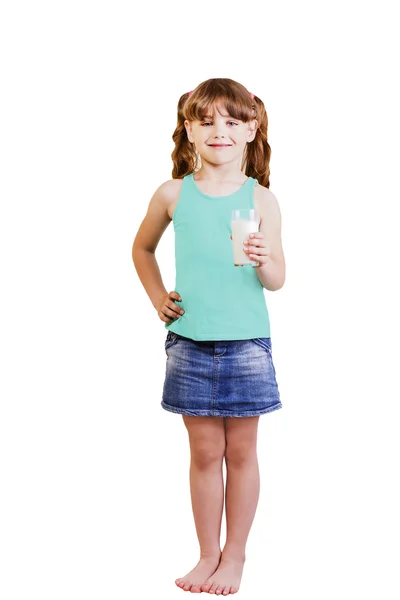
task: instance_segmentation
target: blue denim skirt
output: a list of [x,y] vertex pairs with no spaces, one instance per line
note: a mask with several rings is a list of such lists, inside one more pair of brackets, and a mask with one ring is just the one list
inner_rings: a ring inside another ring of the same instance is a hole
[[190,416],[249,417],[267,413],[282,407],[272,356],[271,338],[257,338],[245,340],[213,341],[194,341],[169,330],[165,341],[166,369],[161,406],[167,411]]

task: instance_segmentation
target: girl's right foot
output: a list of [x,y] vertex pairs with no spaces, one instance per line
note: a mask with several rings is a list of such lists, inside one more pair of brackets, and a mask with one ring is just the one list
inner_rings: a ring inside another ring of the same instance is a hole
[[175,580],[176,585],[185,591],[190,591],[193,593],[201,593],[201,585],[214,574],[218,567],[220,562],[221,554],[217,556],[201,558],[199,562],[193,570],[188,573],[185,577]]

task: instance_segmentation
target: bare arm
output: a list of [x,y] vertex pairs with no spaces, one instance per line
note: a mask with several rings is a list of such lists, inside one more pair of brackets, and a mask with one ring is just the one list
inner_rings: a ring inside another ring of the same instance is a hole
[[[168,212],[168,207],[179,192],[181,180],[171,180],[161,185],[156,191],[150,201],[146,215],[141,224],[135,237],[132,248],[132,259],[140,280],[153,305],[156,309],[161,319],[167,322],[177,317],[181,307],[175,305],[171,299],[167,299],[165,307],[163,300],[169,294],[164,285],[155,255],[155,251],[162,236],[171,221]],[[176,299],[179,299],[179,295],[175,294]]]
[[283,287],[286,277],[286,266],[281,237],[281,214],[277,199],[274,194],[267,189],[260,186],[256,186],[258,197],[258,205],[260,209],[261,217],[260,232],[268,242],[270,250],[269,255],[269,262],[256,268],[257,275],[264,288],[270,291],[276,291]]

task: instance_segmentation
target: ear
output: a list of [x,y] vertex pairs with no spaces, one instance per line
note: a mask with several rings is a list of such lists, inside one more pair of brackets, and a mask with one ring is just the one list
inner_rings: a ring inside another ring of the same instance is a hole
[[191,121],[185,120],[184,123],[189,141],[193,143],[194,139],[193,140],[192,130],[192,126],[190,122]]
[[255,119],[253,119],[253,120],[249,122],[248,131],[248,137],[247,141],[250,142],[251,142],[254,140],[258,126],[258,121]]

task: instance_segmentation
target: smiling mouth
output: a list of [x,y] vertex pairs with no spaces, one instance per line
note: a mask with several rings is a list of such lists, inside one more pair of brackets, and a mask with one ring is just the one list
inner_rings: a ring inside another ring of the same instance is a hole
[[233,145],[227,144],[209,144],[210,147],[230,147]]

